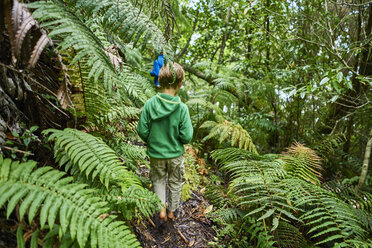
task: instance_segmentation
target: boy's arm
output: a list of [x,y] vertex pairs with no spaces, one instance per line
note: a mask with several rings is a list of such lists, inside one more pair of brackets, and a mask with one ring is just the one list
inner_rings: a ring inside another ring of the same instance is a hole
[[145,106],[144,106],[141,114],[140,117],[137,127],[137,131],[141,139],[145,142],[147,142],[150,130],[149,120],[147,114],[146,107],[146,103]]
[[183,144],[186,144],[190,142],[193,136],[193,130],[192,123],[190,117],[189,111],[187,106],[186,105],[185,111],[183,115],[183,119],[181,120],[180,127],[180,139]]

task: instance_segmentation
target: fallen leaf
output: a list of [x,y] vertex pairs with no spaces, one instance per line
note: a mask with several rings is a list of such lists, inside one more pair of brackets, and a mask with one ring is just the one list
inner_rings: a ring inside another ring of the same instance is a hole
[[205,209],[203,213],[206,215],[206,214],[210,213],[213,209],[213,205],[208,206],[206,209]]

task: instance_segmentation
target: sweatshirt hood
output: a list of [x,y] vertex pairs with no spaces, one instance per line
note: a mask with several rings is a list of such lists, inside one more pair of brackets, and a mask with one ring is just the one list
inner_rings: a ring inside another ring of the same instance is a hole
[[181,104],[180,98],[177,96],[173,96],[166,94],[162,93],[158,93],[154,98],[149,107],[150,116],[152,120],[158,120],[167,117],[180,107],[180,102]]

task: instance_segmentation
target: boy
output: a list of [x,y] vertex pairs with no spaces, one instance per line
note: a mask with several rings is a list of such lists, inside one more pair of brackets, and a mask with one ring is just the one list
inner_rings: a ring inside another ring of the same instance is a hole
[[[193,130],[188,108],[185,104],[181,102],[177,94],[184,80],[184,72],[181,66],[177,63],[173,63],[173,71],[168,63],[162,67],[159,73],[160,92],[146,102],[143,108],[137,128],[138,134],[147,144],[147,154],[149,155],[151,164],[150,177],[154,190],[165,207],[166,205],[166,177],[168,174],[168,186],[169,190],[168,199],[168,218],[175,220],[174,212],[178,208],[183,180],[184,170],[183,155],[185,151],[183,145],[191,141],[193,134]],[[160,219],[167,221],[167,208],[162,208],[159,214]],[[176,78],[174,79],[174,70]]]

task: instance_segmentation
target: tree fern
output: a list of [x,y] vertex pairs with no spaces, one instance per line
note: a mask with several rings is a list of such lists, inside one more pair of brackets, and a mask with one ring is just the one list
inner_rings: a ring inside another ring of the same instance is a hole
[[82,184],[74,184],[71,177],[65,177],[65,173],[55,170],[50,167],[43,167],[35,170],[36,162],[30,161],[25,163],[13,162],[9,159],[4,159],[0,155],[0,191],[4,193],[0,197],[0,207],[8,202],[6,209],[7,218],[13,212],[17,204],[20,204],[19,211],[19,215],[22,220],[27,211],[28,219],[30,223],[40,210],[40,224],[43,229],[47,223],[51,230],[57,222],[61,225],[58,231],[60,238],[69,230],[72,240],[76,239],[81,247],[83,247],[88,244],[93,247],[139,247],[139,243],[131,232],[129,228],[124,222],[116,220],[117,216],[109,213],[108,203],[100,200],[100,198],[94,196],[94,189],[86,189],[86,185]]
[[[135,185],[140,186],[140,181],[135,175],[124,167],[113,150],[106,145],[103,141],[91,135],[74,129],[68,129],[62,130],[56,130],[50,129],[44,132],[44,134],[50,134],[48,140],[55,140],[55,152],[56,160],[59,164],[61,166],[68,164],[68,166],[74,166],[78,168],[79,173],[84,173],[87,178],[91,178],[93,180],[98,176],[100,181],[107,189],[110,184],[119,184],[123,189],[123,193],[129,187]],[[72,162],[69,165],[68,162]]]
[[[66,1],[69,5],[65,5],[59,0],[46,2],[42,1],[30,4],[29,7],[36,8],[33,15],[52,31],[49,35],[50,37],[61,36],[65,39],[59,45],[59,49],[64,50],[70,47],[77,51],[72,63],[79,61],[86,61],[90,69],[87,79],[93,79],[96,84],[102,81],[105,88],[110,93],[114,87],[122,82],[122,76],[118,75],[114,66],[111,62],[109,57],[102,42],[89,27],[79,12],[81,7],[84,9],[84,18],[94,17],[102,20],[101,25],[108,31],[116,33],[122,38],[131,39],[132,35],[136,41],[145,32],[150,35],[144,35],[144,37],[152,36],[153,43],[157,50],[162,51],[167,55],[170,50],[166,42],[158,29],[144,14],[135,15],[139,12],[127,1],[120,1],[116,2],[108,1]],[[134,84],[130,84],[130,78],[127,77],[128,83],[123,85],[125,92],[144,101],[145,100],[137,95],[145,91],[135,90]],[[138,75],[136,81],[138,84]]]
[[231,140],[231,144],[233,147],[236,143],[240,148],[243,148],[253,153],[257,154],[256,148],[248,132],[244,129],[243,129],[241,125],[237,124],[225,120],[220,122],[208,121],[204,122],[201,126],[201,128],[211,128],[210,133],[203,139],[206,140],[212,138],[218,137],[219,142],[221,143],[226,140]]
[[123,69],[120,71],[118,85],[121,99],[126,105],[131,106],[142,107],[147,100],[157,93],[155,92],[153,85],[154,84],[142,76],[131,70],[127,67],[123,66]]
[[41,2],[30,3],[29,7],[36,8],[33,14],[35,18],[42,22],[49,21],[49,22],[41,24],[53,30],[49,35],[52,39],[55,35],[60,35],[64,36],[64,40],[59,45],[59,49],[63,50],[72,47],[77,51],[77,53],[72,62],[73,63],[85,58],[87,59],[90,70],[89,74],[89,78],[93,78],[96,83],[102,76],[104,85],[107,90],[111,91],[114,84],[117,78],[115,69],[106,53],[103,44],[77,15],[69,10],[61,1],[51,1],[45,2],[41,1]]

